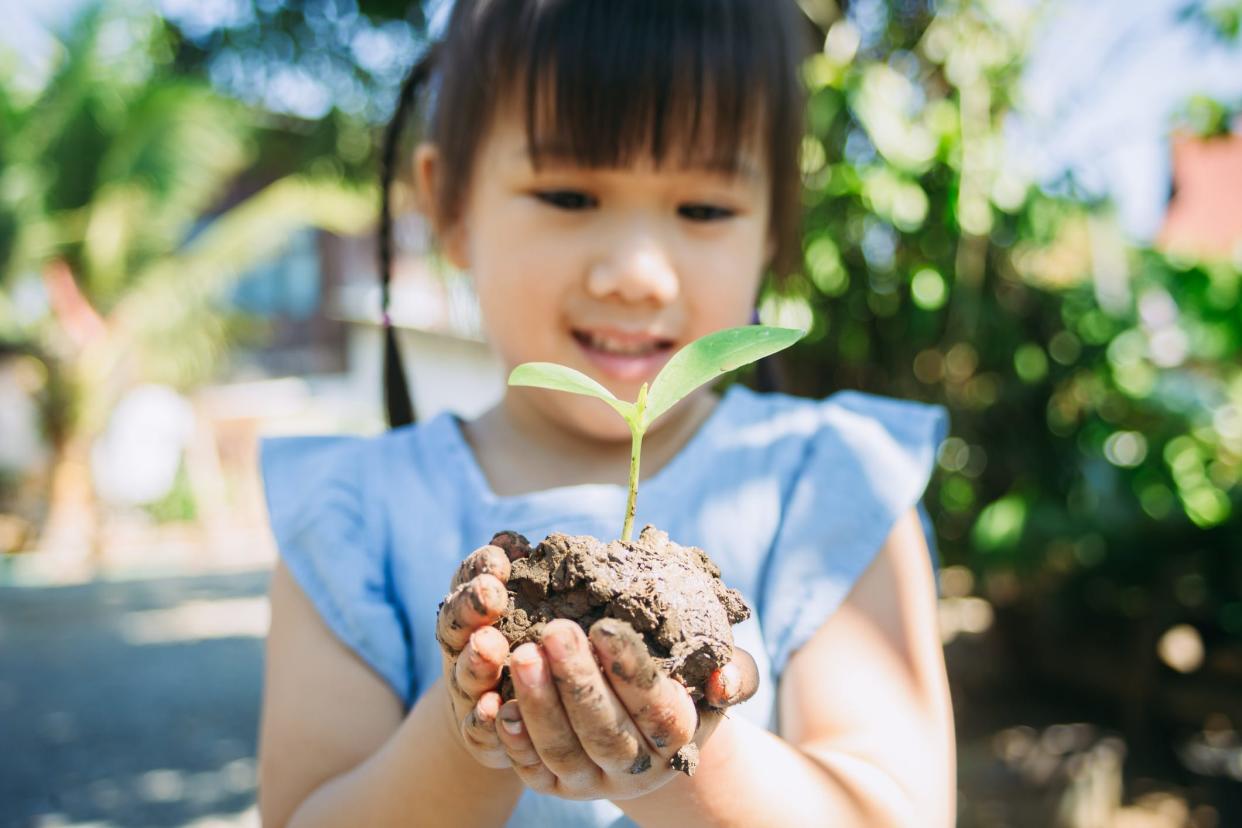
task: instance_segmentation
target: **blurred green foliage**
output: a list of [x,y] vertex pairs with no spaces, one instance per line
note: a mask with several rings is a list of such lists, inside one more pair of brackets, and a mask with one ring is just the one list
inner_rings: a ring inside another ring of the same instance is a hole
[[1242,3],[1237,0],[1207,0],[1203,2],[1192,2],[1187,4],[1182,11],[1182,18],[1196,20],[1206,25],[1223,37],[1237,40],[1242,32]]
[[193,521],[199,514],[184,460],[178,467],[171,489],[160,499],[146,506],[145,510],[156,523],[181,523]]
[[89,5],[61,37],[59,58],[47,82],[33,94],[0,81],[0,287],[0,346],[35,355],[46,367],[44,406],[48,436],[58,447],[78,436],[99,433],[119,395],[137,383],[156,381],[187,389],[212,376],[240,332],[254,326],[218,300],[251,267],[279,253],[286,239],[306,225],[346,233],[361,232],[375,219],[375,186],[346,181],[337,169],[307,172],[262,166],[275,145],[267,114],[218,92],[204,79],[174,71],[178,33],[152,11]]
[[[1181,259],[1124,243],[1107,206],[1051,196],[1021,178],[1002,153],[1001,126],[1011,107],[1032,20],[998,13],[999,4],[958,0],[914,19],[893,16],[882,44],[861,49],[857,31],[844,20],[828,30],[825,51],[807,63],[811,126],[802,154],[807,206],[805,275],[765,298],[766,321],[809,322],[811,333],[784,361],[793,389],[816,396],[847,386],[943,404],[951,411],[952,435],[939,452],[940,471],[927,498],[946,563],[967,564],[993,602],[1024,607],[1044,619],[1043,635],[1082,642],[1101,630],[1133,640],[1140,617],[1160,631],[1177,622],[1195,623],[1207,641],[1242,641],[1242,526],[1238,519],[1242,465],[1242,323],[1237,263]],[[1139,647],[1137,659],[1155,664],[1154,646]]]
[[370,181],[373,176],[373,128],[387,117],[412,55],[423,47],[427,22],[422,3],[397,0],[326,0],[316,3],[266,2],[262,0],[237,0],[226,17],[213,17],[210,10],[191,4],[180,5],[167,19],[177,73],[210,80],[215,89],[266,113],[258,132],[258,166],[283,173],[307,171],[333,172],[355,181]]
[[222,187],[245,166],[252,154],[242,108],[199,83],[171,77],[154,77],[162,60],[168,60],[167,41],[154,17],[122,21],[134,48],[121,54],[107,54],[98,34],[105,25],[98,10],[76,23],[59,68],[37,99],[20,104],[7,95],[11,141],[5,141],[5,212],[20,230],[2,257],[9,265],[0,275],[6,282],[33,262],[59,256],[72,268],[80,287],[101,314],[110,311],[132,287],[146,263],[175,249],[221,195]]

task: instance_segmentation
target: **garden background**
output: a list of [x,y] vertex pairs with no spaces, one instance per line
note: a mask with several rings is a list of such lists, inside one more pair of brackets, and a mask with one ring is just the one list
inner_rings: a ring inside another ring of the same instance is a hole
[[[805,274],[764,296],[762,319],[810,330],[779,364],[786,390],[816,397],[849,387],[947,405],[953,421],[927,501],[941,555],[941,618],[960,738],[960,826],[1225,826],[1242,824],[1242,319],[1242,39],[1242,4],[1233,0],[1055,3],[990,0],[804,0],[806,23],[825,46],[804,67],[811,101],[801,160],[805,183]],[[254,824],[254,746],[271,549],[252,454],[259,434],[382,430],[375,244],[377,143],[403,75],[445,9],[390,0],[239,0],[26,4],[3,0],[8,31],[0,40],[0,745],[0,819],[0,825]],[[398,259],[394,299],[420,416],[452,404],[471,415],[500,393],[466,281],[434,260],[406,189],[396,188]]]

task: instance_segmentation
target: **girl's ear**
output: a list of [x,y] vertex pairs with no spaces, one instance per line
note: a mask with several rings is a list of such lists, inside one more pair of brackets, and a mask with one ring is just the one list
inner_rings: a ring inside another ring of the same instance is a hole
[[468,269],[468,259],[462,223],[457,220],[448,220],[440,214],[438,195],[443,166],[440,151],[434,144],[423,142],[416,147],[414,154],[414,168],[416,201],[418,209],[430,223],[440,247],[444,254],[455,267],[461,270]]

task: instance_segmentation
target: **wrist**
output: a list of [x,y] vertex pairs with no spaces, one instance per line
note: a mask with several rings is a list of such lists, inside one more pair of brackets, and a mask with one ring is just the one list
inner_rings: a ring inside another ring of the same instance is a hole
[[443,726],[445,735],[455,742],[460,742],[459,723],[456,711],[445,679],[441,676],[428,691],[434,698],[438,714],[438,720]]
[[[387,814],[421,813],[433,816],[431,824],[462,826],[500,825],[508,819],[521,793],[521,783],[511,769],[492,770],[482,765],[469,752],[454,724],[451,700],[438,680],[423,692],[393,738],[381,749],[376,771],[369,785],[357,795],[376,807],[388,807]],[[388,820],[379,818],[343,819],[334,824],[399,824],[397,817]]]

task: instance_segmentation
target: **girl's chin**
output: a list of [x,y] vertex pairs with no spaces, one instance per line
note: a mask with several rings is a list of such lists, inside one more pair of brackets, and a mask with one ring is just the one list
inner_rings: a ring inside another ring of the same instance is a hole
[[536,418],[552,429],[592,441],[629,444],[631,437],[628,425],[620,415],[603,401],[586,396],[537,388],[510,388],[505,392],[510,402],[506,405],[516,415],[520,410],[522,419]]
[[[575,395],[573,399],[568,399],[551,414],[562,426],[573,429],[579,436],[598,441],[630,445],[632,437],[628,424],[615,410],[602,401],[583,396]],[[650,441],[652,435],[671,427],[676,430],[675,423],[685,417],[695,417],[703,390],[698,390],[677,404],[671,412],[655,421],[645,432],[645,445],[653,445]],[[619,398],[626,399],[618,389],[611,388]],[[633,400],[638,395],[635,389],[628,399]]]
[[582,397],[560,410],[566,425],[572,428],[584,437],[607,442],[630,442],[631,434],[628,425],[620,415],[604,402],[586,397]]

